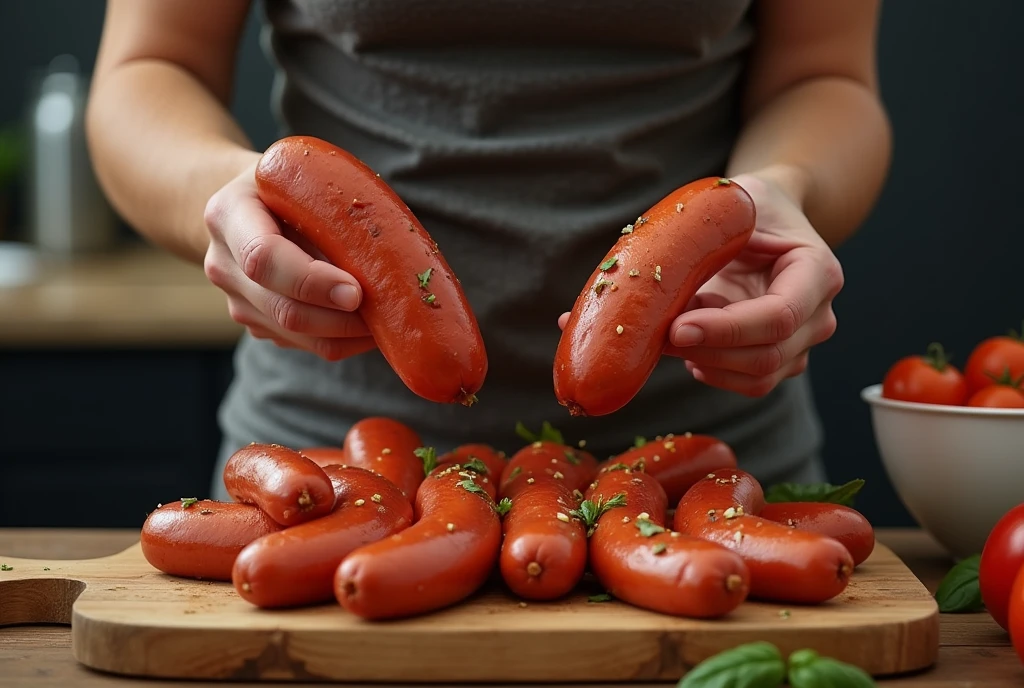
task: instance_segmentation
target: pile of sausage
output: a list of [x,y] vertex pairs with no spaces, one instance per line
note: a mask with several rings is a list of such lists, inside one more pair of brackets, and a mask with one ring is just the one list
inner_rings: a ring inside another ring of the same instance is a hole
[[276,608],[333,603],[364,619],[393,619],[423,614],[463,602],[479,591],[496,572],[510,592],[522,600],[548,601],[574,594],[588,573],[613,597],[642,609],[691,618],[722,618],[748,599],[780,603],[813,604],[833,599],[845,589],[855,568],[874,550],[874,532],[867,520],[853,508],[827,503],[766,504],[760,484],[737,466],[735,455],[725,443],[707,435],[665,435],[600,463],[585,449],[546,439],[528,443],[509,458],[486,445],[469,444],[437,457],[413,429],[393,419],[373,417],[353,425],[340,448],[321,447],[298,450],[274,444],[252,444],[237,451],[227,463],[222,477],[233,502],[187,499],[159,506],[143,525],[141,544],[145,557],[157,569],[171,575],[231,582],[240,597],[257,607]]

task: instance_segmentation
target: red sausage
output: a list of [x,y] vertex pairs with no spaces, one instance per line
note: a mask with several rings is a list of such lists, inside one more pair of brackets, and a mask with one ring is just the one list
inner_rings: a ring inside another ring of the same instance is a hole
[[410,427],[394,419],[383,417],[369,417],[359,421],[352,426],[346,435],[343,446],[347,465],[352,465],[376,472],[394,483],[411,502],[414,498],[418,487],[425,475],[423,461],[416,455],[422,444],[420,436]]
[[236,502],[256,505],[281,525],[290,526],[318,518],[332,512],[335,502],[335,495],[331,481],[321,467],[295,450],[280,445],[253,443],[236,451],[225,464],[223,479],[227,492]]
[[160,571],[174,576],[230,582],[233,563],[243,548],[257,539],[280,530],[281,526],[255,506],[239,503],[189,499],[161,505],[148,516],[142,528],[140,542],[143,555],[150,564]]
[[756,214],[753,200],[737,183],[712,177],[691,182],[665,197],[627,228],[595,271],[573,306],[556,351],[554,366],[554,388],[557,399],[574,416],[599,416],[612,413],[627,404],[645,384],[669,342],[669,327],[702,285],[740,253],[754,231]]
[[624,468],[602,471],[585,498],[594,505],[615,504],[618,497],[624,504],[609,509],[600,516],[590,538],[589,549],[590,566],[595,576],[611,595],[635,606],[666,614],[695,618],[714,618],[723,616],[737,608],[747,597],[750,584],[750,573],[742,558],[727,548],[708,541],[668,531],[665,527],[667,501],[665,493],[655,479],[641,471]]
[[268,148],[257,165],[254,178],[260,199],[284,224],[306,238],[328,261],[353,275],[362,288],[363,298],[358,311],[386,360],[412,392],[434,402],[473,405],[487,373],[487,356],[478,324],[459,283],[437,245],[403,201],[367,165],[337,146],[316,138],[294,136],[277,141]]
[[724,442],[712,436],[687,433],[680,435],[669,434],[633,448],[615,457],[610,461],[624,463],[632,467],[642,460],[645,473],[655,478],[665,490],[670,504],[676,504],[689,488],[712,471],[723,468],[733,468],[737,466],[737,459],[732,449]]
[[802,530],[821,534],[837,540],[844,545],[851,555],[855,567],[864,562],[871,554],[875,545],[875,534],[870,522],[859,512],[847,506],[838,504],[806,502],[793,502],[789,503],[767,503],[758,515],[763,518]]
[[501,543],[501,521],[495,504],[472,478],[466,478],[453,470],[427,478],[419,488],[416,498],[416,522],[404,531],[358,549],[344,558],[335,577],[335,595],[341,605],[348,611],[362,618],[375,620],[408,617],[447,607],[466,599],[483,585],[497,562]]
[[597,471],[597,461],[592,455],[585,451],[550,441],[536,441],[524,447],[514,454],[504,468],[499,493],[503,497],[513,498],[519,491],[532,484],[538,479],[546,476],[558,480],[564,480],[569,489],[581,491],[590,483]]
[[310,447],[298,450],[298,452],[321,467],[346,464],[346,458],[344,450],[340,447]]
[[573,515],[579,504],[569,486],[563,481],[545,476],[517,492],[503,521],[503,540],[499,564],[502,577],[512,592],[526,599],[539,600],[552,600],[563,596],[570,592],[583,577],[587,560],[587,542],[585,530],[580,520]]
[[301,606],[333,600],[333,576],[344,557],[357,548],[404,530],[413,522],[413,510],[410,503],[391,482],[364,469],[353,467],[330,466],[325,469],[333,479],[337,493],[337,506],[332,513],[319,519],[261,537],[245,547],[235,560],[232,575],[233,584],[240,597],[253,604],[265,608]]
[[834,598],[846,588],[854,567],[853,559],[845,547],[837,540],[816,533],[797,530],[751,514],[760,513],[765,506],[761,486],[750,474],[738,469],[722,469],[711,473],[691,488],[678,504],[674,518],[676,530],[721,544],[740,554],[750,569],[751,579],[751,598],[779,602],[815,604]]
[[438,463],[462,463],[475,458],[484,464],[489,469],[487,474],[495,485],[500,482],[501,476],[508,461],[504,453],[496,450],[492,447],[485,444],[474,443],[461,445],[439,457]]

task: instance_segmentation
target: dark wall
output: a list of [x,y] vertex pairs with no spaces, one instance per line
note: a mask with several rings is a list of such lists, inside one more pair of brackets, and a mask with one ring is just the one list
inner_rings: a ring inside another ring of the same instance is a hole
[[[960,3],[944,0],[928,3],[885,2],[879,46],[883,94],[895,128],[895,157],[887,187],[874,213],[858,234],[839,250],[848,282],[836,305],[840,328],[834,338],[814,351],[811,374],[827,433],[826,456],[834,481],[864,476],[870,483],[859,505],[880,526],[911,523],[888,484],[873,442],[868,411],[858,397],[861,387],[877,382],[895,357],[923,350],[931,340],[941,340],[961,364],[977,339],[1019,325],[1024,313],[1019,267],[1024,245],[1013,185],[1023,179],[1017,169],[1024,150],[1024,90],[1019,86],[1024,60],[1024,44],[1017,35],[1024,20],[1024,4],[1014,0],[988,0],[965,12]],[[22,115],[27,71],[44,66],[57,52],[76,54],[85,70],[92,67],[105,4],[99,0],[4,0],[0,12],[0,123]],[[257,17],[252,16],[240,59],[234,111],[258,147],[274,140],[276,129],[268,105],[271,71],[259,47]],[[20,422],[40,424],[21,431],[42,436],[47,432],[41,417],[27,414]],[[137,375],[136,360],[132,365],[109,374]],[[93,393],[102,397],[109,387],[100,384]],[[214,396],[223,388],[217,385],[205,393]]]

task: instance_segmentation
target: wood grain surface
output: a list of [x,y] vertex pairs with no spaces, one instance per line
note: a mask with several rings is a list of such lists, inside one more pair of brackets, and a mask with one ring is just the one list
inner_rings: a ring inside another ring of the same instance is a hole
[[151,569],[135,545],[110,557],[91,560],[34,560],[0,556],[9,570],[0,572],[0,624],[72,623],[71,646],[74,656],[87,666],[119,674],[167,678],[235,680],[438,682],[593,682],[677,680],[692,665],[717,652],[754,639],[771,639],[784,653],[808,646],[881,675],[925,669],[936,661],[939,641],[938,613],[930,593],[893,552],[882,545],[857,572],[847,591],[833,602],[816,607],[793,607],[785,617],[780,606],[748,603],[726,620],[696,621],[658,615],[616,602],[588,603],[586,592],[562,602],[524,605],[496,585],[457,607],[419,618],[387,623],[362,622],[333,604],[288,611],[260,611],[241,600],[229,584],[174,579]]

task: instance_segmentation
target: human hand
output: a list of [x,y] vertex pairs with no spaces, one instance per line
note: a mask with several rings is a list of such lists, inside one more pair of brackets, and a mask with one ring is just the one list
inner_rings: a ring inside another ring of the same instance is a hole
[[211,238],[204,262],[204,271],[210,281],[227,295],[229,312],[233,320],[245,326],[253,337],[272,340],[281,347],[307,350],[327,360],[335,361],[373,349],[376,345],[361,317],[355,312],[362,300],[362,290],[353,276],[328,262],[300,236],[281,226],[258,197],[254,174],[259,155],[255,154],[252,164],[213,195],[206,206],[204,217]]
[[[815,231],[800,208],[768,175],[748,174],[732,178],[753,197],[757,213],[756,229],[747,245],[738,256],[700,288],[684,310],[671,324],[665,355],[683,358],[689,371],[701,382],[752,397],[765,396],[785,378],[799,375],[807,368],[809,348],[830,338],[837,326],[831,303],[842,287],[844,279],[840,264],[825,241]],[[558,323],[563,329],[570,314],[564,313]]]

